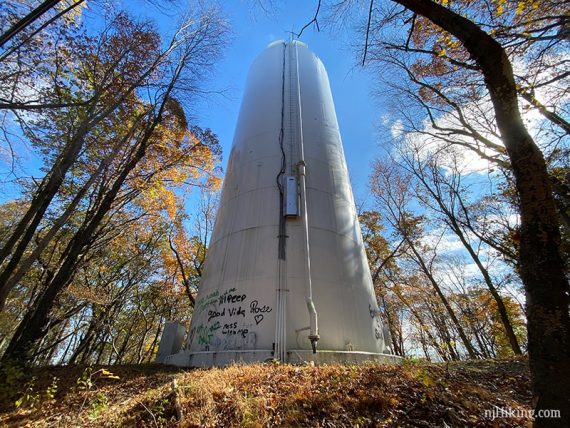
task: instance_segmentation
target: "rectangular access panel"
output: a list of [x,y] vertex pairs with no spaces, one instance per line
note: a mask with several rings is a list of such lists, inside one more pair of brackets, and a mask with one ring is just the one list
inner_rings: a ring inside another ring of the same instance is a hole
[[287,176],[286,179],[285,200],[284,215],[288,217],[292,217],[299,216],[299,198],[297,180],[296,176]]

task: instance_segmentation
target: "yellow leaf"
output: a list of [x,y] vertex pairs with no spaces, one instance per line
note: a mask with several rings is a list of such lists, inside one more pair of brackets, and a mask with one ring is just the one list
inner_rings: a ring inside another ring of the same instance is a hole
[[506,0],[499,0],[496,12],[498,16],[502,15],[504,11],[504,6],[506,2]]

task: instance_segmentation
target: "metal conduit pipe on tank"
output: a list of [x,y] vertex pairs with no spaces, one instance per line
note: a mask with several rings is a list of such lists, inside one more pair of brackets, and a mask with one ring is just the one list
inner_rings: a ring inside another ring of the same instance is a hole
[[295,55],[297,102],[298,110],[299,150],[300,160],[297,165],[297,171],[299,178],[299,182],[301,197],[301,202],[304,246],[306,255],[306,261],[305,265],[306,271],[306,302],[310,320],[310,330],[308,338],[310,340],[313,352],[316,353],[317,343],[320,338],[318,331],[318,321],[316,308],[313,299],[312,289],[311,266],[308,219],[306,191],[306,167],[304,153],[304,148],[302,126],[301,102],[298,57],[298,48],[295,42]]
[[286,251],[285,241],[286,235],[286,226],[283,206],[284,202],[284,196],[283,179],[286,169],[286,155],[283,147],[284,141],[285,87],[286,54],[287,44],[283,42],[282,70],[281,93],[281,107],[280,128],[278,140],[281,156],[281,167],[276,177],[276,183],[278,187],[280,196],[278,248],[278,271],[276,317],[276,329],[274,347],[274,358],[279,361],[285,362],[286,358],[286,298],[285,294],[286,288],[286,271],[285,267]]
[[306,166],[303,157],[303,151],[301,147],[301,160],[298,164],[298,172],[301,191],[301,202],[303,213],[302,217],[304,244],[306,252],[306,269],[307,273],[306,282],[306,302],[310,320],[310,329],[308,339],[310,340],[313,352],[316,353],[317,342],[320,338],[318,331],[318,320],[316,308],[313,300],[312,287],[310,257],[310,250],[308,226],[308,221],[306,197],[306,181],[305,177],[306,173]]

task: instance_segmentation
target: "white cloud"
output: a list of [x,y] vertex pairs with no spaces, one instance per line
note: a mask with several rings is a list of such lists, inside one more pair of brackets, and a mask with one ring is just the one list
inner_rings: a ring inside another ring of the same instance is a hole
[[[484,156],[508,162],[508,158],[495,121],[494,109],[489,96],[476,101],[461,100],[461,109],[464,119],[482,139],[488,141],[494,148],[489,147],[482,142],[454,130],[464,131],[465,127],[454,110],[438,114],[436,110],[432,111],[434,123],[427,117],[422,121],[411,126],[401,120],[392,121],[391,126],[388,124],[392,137],[400,141],[402,145],[401,149],[405,150],[406,146],[420,152],[420,157],[425,157],[435,153],[444,153],[453,151],[455,162],[459,161],[458,166],[463,175],[488,172],[490,168],[496,167],[496,163]],[[520,109],[524,124],[538,145],[545,150],[553,137],[545,130],[546,118],[535,108],[530,108],[527,102],[520,98]],[[555,105],[562,110],[570,101],[570,92],[556,88],[552,84],[535,89],[535,97],[546,106]],[[534,76],[534,82],[543,82],[554,78],[560,71],[553,67],[544,69],[538,73],[534,70],[533,64],[519,60],[512,63],[516,75]],[[560,63],[561,59],[553,55],[544,60],[553,63]],[[457,96],[457,88],[449,87],[449,97]],[[442,158],[444,169],[446,157]]]
[[392,125],[390,128],[390,131],[393,138],[397,139],[401,137],[404,131],[403,124],[401,120],[396,120]]

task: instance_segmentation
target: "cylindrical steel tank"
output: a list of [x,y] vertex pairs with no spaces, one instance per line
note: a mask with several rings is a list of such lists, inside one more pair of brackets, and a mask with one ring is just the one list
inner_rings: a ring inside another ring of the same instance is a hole
[[257,58],[250,69],[222,191],[221,201],[193,314],[185,351],[165,359],[170,364],[198,366],[224,365],[232,361],[261,361],[274,358],[286,361],[313,360],[320,362],[377,359],[391,360],[375,297],[356,211],[327,73],[321,60],[302,43],[277,41],[271,44]]

